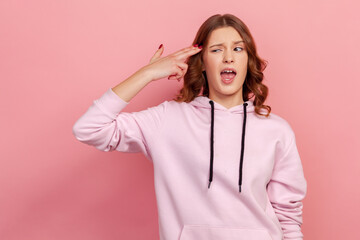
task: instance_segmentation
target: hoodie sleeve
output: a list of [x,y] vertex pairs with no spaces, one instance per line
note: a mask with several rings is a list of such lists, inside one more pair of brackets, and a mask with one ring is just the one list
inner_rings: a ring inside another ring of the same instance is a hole
[[301,231],[302,219],[302,212],[303,206],[302,201],[306,195],[307,185],[306,179],[304,177],[303,169],[300,157],[297,148],[294,132],[291,129],[291,139],[285,148],[281,149],[276,149],[280,152],[275,159],[275,163],[272,176],[268,184],[267,189],[269,199],[277,216],[282,228],[284,236],[284,240],[292,239],[293,240],[303,240],[303,235]]
[[156,106],[137,112],[121,112],[129,103],[120,98],[110,87],[99,99],[93,101],[93,103],[88,109],[75,123],[72,130],[75,137],[80,141],[86,144],[93,146],[102,151],[113,151],[115,150],[123,152],[142,152],[150,160],[152,160],[148,143],[156,136],[162,124],[168,100]]

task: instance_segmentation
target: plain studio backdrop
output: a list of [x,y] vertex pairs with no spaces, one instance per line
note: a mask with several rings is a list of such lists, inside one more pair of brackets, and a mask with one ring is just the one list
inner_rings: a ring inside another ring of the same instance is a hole
[[[358,1],[341,0],[295,1],[194,1],[186,0],[177,2],[161,0],[146,1],[82,0],[60,1],[31,0],[2,0],[0,4],[0,102],[1,106],[0,169],[0,240],[37,240],[159,239],[152,163],[140,153],[103,152],[77,141],[71,132],[73,124],[107,89],[118,84],[148,62],[161,43],[165,46],[164,56],[190,45],[200,25],[211,15],[229,13],[236,15],[246,23],[254,37],[260,57],[268,61],[264,82],[271,89],[266,103],[272,107],[272,112],[286,119],[294,129],[308,187],[307,195],[304,201],[302,230],[306,239],[360,239],[357,220],[360,208],[359,167],[360,153],[359,103],[360,23]],[[183,82],[162,79],[146,86],[123,111],[127,112],[138,111],[173,98]]]

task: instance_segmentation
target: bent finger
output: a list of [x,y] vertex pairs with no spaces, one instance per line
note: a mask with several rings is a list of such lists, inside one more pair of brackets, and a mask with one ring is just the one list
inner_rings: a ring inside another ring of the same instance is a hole
[[178,62],[177,64],[182,71],[186,72],[188,68],[188,64],[187,64],[183,62]]

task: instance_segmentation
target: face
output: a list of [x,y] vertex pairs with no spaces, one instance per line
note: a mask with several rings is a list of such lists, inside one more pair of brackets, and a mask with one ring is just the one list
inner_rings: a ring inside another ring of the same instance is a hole
[[[213,30],[209,37],[207,46],[203,50],[203,63],[202,67],[206,72],[209,85],[210,98],[215,100],[219,99],[223,100],[228,97],[235,97],[242,100],[242,86],[245,80],[247,71],[248,55],[245,49],[245,44],[239,33],[232,27],[223,27]],[[231,68],[235,70],[236,74],[232,81],[227,80],[232,78],[234,74],[220,74],[226,68]]]

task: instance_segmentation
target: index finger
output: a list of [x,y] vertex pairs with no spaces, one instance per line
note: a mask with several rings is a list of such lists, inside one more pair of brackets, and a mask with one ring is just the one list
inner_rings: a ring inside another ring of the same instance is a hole
[[198,49],[198,47],[192,46],[188,46],[190,47],[186,47],[173,53],[174,56],[177,56],[185,52],[187,52],[194,49]]
[[193,47],[186,51],[184,51],[176,55],[178,58],[185,59],[191,56],[196,54],[202,50],[202,48],[197,47]]

